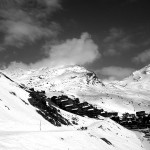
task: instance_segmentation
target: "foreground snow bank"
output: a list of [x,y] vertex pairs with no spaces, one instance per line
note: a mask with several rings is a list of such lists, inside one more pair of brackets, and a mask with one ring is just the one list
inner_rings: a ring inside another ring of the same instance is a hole
[[26,132],[20,131],[8,131],[10,132],[4,131],[0,131],[0,150],[145,150],[142,146],[140,141],[134,133],[116,124],[112,121],[107,119],[105,120],[98,121],[88,126],[87,130],[68,130],[63,130],[63,129],[59,131],[55,130],[45,131],[32,131],[34,132],[28,131],[24,131]]
[[139,139],[140,139],[142,143],[144,148],[146,149],[144,150],[150,150],[150,138],[146,138],[144,133],[143,133],[139,131],[134,131]]

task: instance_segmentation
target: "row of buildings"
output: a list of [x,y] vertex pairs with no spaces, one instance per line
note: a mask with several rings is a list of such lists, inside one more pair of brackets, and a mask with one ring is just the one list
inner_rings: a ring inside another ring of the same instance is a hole
[[59,97],[53,96],[51,99],[51,101],[62,109],[72,113],[77,114],[83,116],[87,116],[93,118],[97,118],[99,114],[100,115],[103,111],[103,109],[99,109],[95,107],[87,102],[82,102],[81,104],[78,98],[72,99],[67,96],[63,95],[61,96],[57,96]]
[[[150,127],[150,114],[146,114],[145,111],[140,111],[135,114],[124,113],[121,117],[119,115],[118,117],[118,112],[109,112],[105,111],[102,109],[98,108],[87,102],[80,102],[78,98],[76,98],[72,99],[65,95],[58,96],[54,96],[51,98],[46,98],[45,93],[44,91],[38,92],[40,91],[34,91],[34,89],[31,89],[31,94],[34,99],[40,99],[40,100],[45,106],[48,102],[50,107],[52,103],[54,105],[55,105],[60,108],[69,112],[82,116],[87,116],[91,118],[98,118],[99,116],[108,117],[125,127],[130,128],[141,128]],[[42,102],[44,101],[41,99],[46,99],[46,101]],[[33,102],[36,103],[36,101]]]
[[118,117],[118,112],[109,112],[102,110],[104,109],[99,109],[95,107],[87,102],[82,102],[81,104],[78,98],[72,99],[67,96],[64,95],[56,97],[57,96],[55,96],[51,98],[51,101],[56,105],[60,107],[60,108],[69,112],[83,116],[87,116],[93,118],[98,118],[98,116],[108,117],[120,124],[126,127],[133,128],[141,128],[150,127],[150,114],[146,114],[145,111],[140,111],[135,114],[124,113],[121,117],[119,115]]
[[131,114],[127,113],[123,114],[123,115],[120,119],[120,124],[126,127],[131,128],[148,128],[146,127],[150,128],[150,114],[145,113],[145,111],[139,111],[137,112],[135,113],[137,114]]

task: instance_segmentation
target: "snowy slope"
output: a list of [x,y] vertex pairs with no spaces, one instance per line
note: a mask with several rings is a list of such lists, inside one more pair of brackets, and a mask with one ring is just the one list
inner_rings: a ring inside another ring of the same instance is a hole
[[129,77],[124,79],[125,80],[120,81],[116,81],[108,84],[108,85],[112,90],[113,91],[118,91],[115,89],[120,89],[120,91],[118,90],[119,95],[123,97],[126,95],[126,99],[127,98],[131,100],[130,103],[133,103],[133,107],[137,110],[147,110],[145,111],[150,112],[150,65],[148,65],[143,68],[132,73]]
[[0,130],[31,130],[35,129],[35,130],[39,129],[39,124],[41,120],[44,124],[49,126],[49,123],[38,114],[35,110],[35,108],[30,105],[28,101],[29,93],[27,92],[23,89],[16,83],[9,79],[4,74],[0,73]]
[[[25,84],[29,87],[33,87],[38,90],[45,90],[48,96],[50,97],[54,95],[59,95],[63,94],[69,95],[73,95],[80,98],[80,101],[88,101],[88,102],[99,106],[106,110],[111,111],[117,111],[120,113],[128,112],[131,113],[135,113],[136,111],[145,110],[146,112],[150,112],[150,101],[149,84],[150,80],[148,68],[145,71],[142,69],[136,72],[130,77],[120,82],[113,82],[106,85],[101,80],[97,78],[96,74],[92,72],[87,70],[83,67],[79,66],[63,66],[65,67],[53,68],[40,68],[42,69],[24,71],[22,70],[15,73],[11,73],[11,76],[18,82]],[[140,74],[140,78],[137,83],[134,78],[139,78]],[[142,87],[143,88],[137,88]]]
[[[73,125],[67,126],[57,127],[53,125],[47,121],[36,112],[36,108],[30,105],[28,101],[29,93],[26,91],[18,84],[6,76],[2,73],[0,73],[0,150],[13,150],[11,149],[19,150],[35,150],[39,149],[48,150],[48,149],[55,150],[67,150],[65,149],[74,150],[85,150],[83,149],[92,150],[109,150],[127,150],[125,149],[134,150],[144,150],[139,139],[138,139],[134,133],[117,124],[110,119],[100,118],[100,120],[93,119],[82,117],[60,110],[61,115],[70,121],[74,118],[76,118],[78,125]],[[77,130],[82,126],[87,127],[87,130]]]
[[3,150],[13,150],[11,149],[20,150],[35,150],[39,149],[46,150],[52,149],[50,150],[69,150],[100,150],[98,149],[105,150],[144,150],[144,148],[140,141],[134,133],[116,124],[110,120],[104,119],[106,120],[96,121],[89,125],[87,130],[79,131],[81,130],[62,130],[58,131],[54,130],[50,130],[47,132],[40,131],[21,132],[15,132],[17,131],[11,132],[4,132],[0,131],[0,149]]
[[147,66],[146,66],[143,68],[137,71],[133,72],[131,76],[123,80],[120,84],[122,84],[126,86],[127,88],[131,88],[139,91],[145,91],[149,92],[150,90],[150,65],[149,65]]
[[[42,126],[43,130],[47,130],[58,129],[54,125],[47,121],[40,115],[37,112],[38,108],[34,107],[30,104],[28,100],[29,96],[29,93],[26,91],[18,84],[6,76],[2,73],[0,73],[0,131],[9,130],[11,131],[16,130],[36,130],[34,131],[40,130],[40,124],[42,124]],[[82,126],[84,123],[86,119],[80,119],[80,120],[73,114],[71,114],[62,110],[60,110],[60,114],[59,117],[63,116],[62,117],[62,119],[64,118],[71,122],[73,117],[79,120],[78,122],[79,126]],[[77,125],[76,129],[78,127]]]

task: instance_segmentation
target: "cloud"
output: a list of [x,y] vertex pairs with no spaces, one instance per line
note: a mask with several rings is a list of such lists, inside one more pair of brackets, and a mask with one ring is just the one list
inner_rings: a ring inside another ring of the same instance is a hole
[[60,1],[61,0],[41,0],[44,1],[46,4],[47,5],[54,8],[61,8]]
[[119,80],[124,79],[124,78],[129,76],[135,69],[131,68],[127,68],[115,66],[108,66],[110,67],[105,67],[99,70],[96,70],[95,72],[100,75],[103,75],[105,79],[114,80]]
[[146,40],[145,40],[142,45],[145,46],[149,46],[150,44],[150,38]]
[[60,8],[59,0],[31,0],[27,1],[23,0],[14,0],[15,3],[19,5],[18,7],[14,7],[14,5],[13,5],[7,9],[1,9],[0,12],[0,18],[1,16],[0,25],[0,30],[4,35],[4,41],[3,45],[9,45],[18,46],[16,47],[22,46],[27,42],[34,42],[39,39],[55,37],[60,29],[60,26],[54,22],[47,22],[47,17],[55,10],[59,8]]
[[88,33],[82,33],[81,37],[78,40],[77,38],[69,39],[60,44],[55,45],[51,45],[51,42],[50,45],[46,44],[45,46],[46,48],[46,52],[47,58],[44,59],[39,61],[40,62],[33,63],[28,65],[21,62],[11,62],[11,64],[6,68],[9,70],[16,70],[19,68],[24,69],[39,68],[44,66],[45,67],[54,67],[66,65],[83,65],[89,63],[91,63],[96,60],[96,59],[101,57],[101,55],[98,50],[98,47],[93,41]]
[[138,0],[126,0],[132,3],[140,1]]
[[53,8],[52,7],[56,9],[58,7],[60,8],[61,7],[60,2],[60,0],[1,0],[0,3],[0,8],[5,8],[16,7],[29,6],[33,8],[34,7],[41,5],[44,7],[45,6],[49,7]]
[[31,69],[30,66],[30,65],[25,64],[22,62],[18,62],[14,61],[10,63],[8,67],[5,65],[4,64],[3,69],[10,71],[15,71],[19,69],[26,70]]
[[4,47],[0,46],[0,52],[5,50]]
[[147,50],[146,50],[143,52],[139,54],[133,58],[132,59],[133,62],[138,63],[144,63],[150,60],[150,49],[149,49]]
[[130,40],[130,36],[126,35],[122,30],[116,28],[112,28],[111,30],[110,28],[109,34],[103,41],[102,45],[103,53],[104,55],[108,55],[112,56],[121,54],[124,51],[126,51],[135,46]]
[[45,47],[49,48],[50,49],[46,50],[47,58],[41,61],[36,63],[37,64],[32,64],[32,67],[51,66],[70,65],[78,64],[79,65],[83,65],[88,63],[92,63],[96,59],[101,57],[101,55],[98,50],[98,47],[93,41],[88,33],[83,33],[79,39],[75,38],[67,40],[64,42],[63,43],[51,46],[46,45]]
[[32,22],[28,23],[30,22],[16,21],[18,22],[12,21],[5,21],[3,29],[7,32],[5,32],[4,45],[11,45],[19,47],[24,45],[27,42],[34,42],[39,39],[41,38],[52,37],[53,37],[58,33],[54,30],[52,30],[52,28],[55,29],[56,27],[52,26],[54,25],[52,23],[50,28],[45,28],[39,25]]

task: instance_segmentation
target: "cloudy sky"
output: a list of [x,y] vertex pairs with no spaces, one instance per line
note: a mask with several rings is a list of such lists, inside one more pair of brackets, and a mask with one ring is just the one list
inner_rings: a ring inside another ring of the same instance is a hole
[[0,68],[19,66],[26,67],[35,67],[67,65],[78,64],[86,67],[91,70],[96,72],[100,78],[113,80],[118,79],[122,79],[131,74],[134,70],[139,69],[150,63],[150,4],[149,0],[0,0]]

